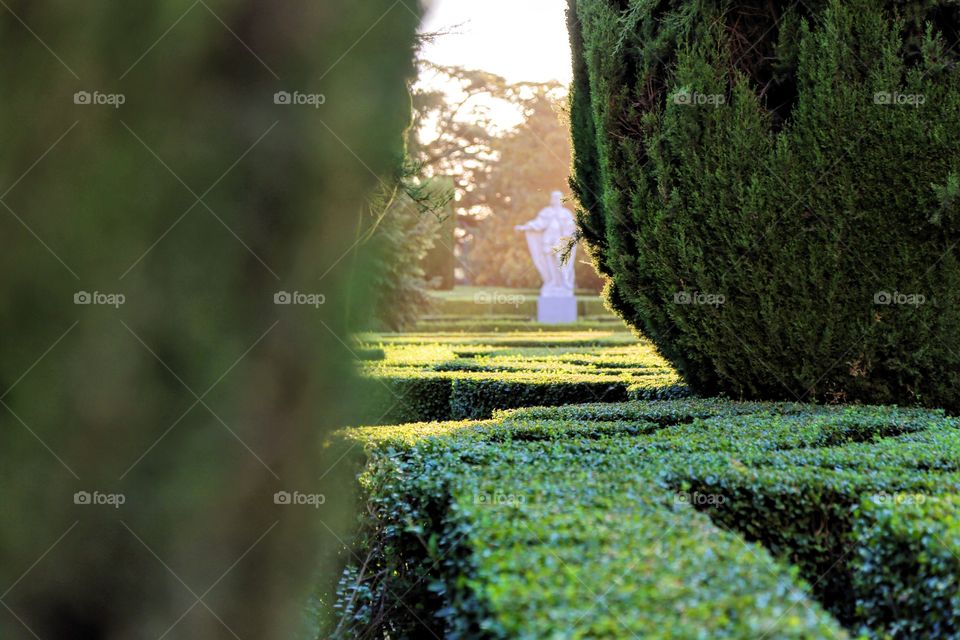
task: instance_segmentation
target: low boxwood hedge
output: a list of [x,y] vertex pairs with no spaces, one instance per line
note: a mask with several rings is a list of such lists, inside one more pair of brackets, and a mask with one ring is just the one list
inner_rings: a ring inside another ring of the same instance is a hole
[[[442,317],[435,318],[425,317],[417,321],[414,328],[417,332],[457,332],[470,334],[480,332],[502,333],[517,332],[537,333],[544,331],[544,325],[531,318],[490,319],[481,317],[458,318]],[[625,323],[617,316],[602,317],[592,316],[584,316],[574,323],[561,323],[549,326],[551,331],[582,331],[586,330],[605,331],[627,330]]]
[[535,378],[497,379],[458,378],[453,381],[453,392],[451,396],[451,418],[456,419],[474,419],[490,417],[495,409],[540,405],[553,406],[581,402],[585,399],[593,399],[600,402],[614,402],[627,400],[627,382],[614,379],[599,379],[595,376],[571,376],[561,380],[543,380]]
[[[957,420],[936,412],[890,407],[827,407],[788,403],[737,403],[711,398],[499,410],[492,419],[347,430],[342,438],[367,456],[361,485],[369,507],[354,549],[360,557],[341,583],[342,631],[415,638],[429,631],[440,637],[479,638],[835,638],[853,635],[876,638],[950,637],[960,618],[960,605],[952,599],[960,573],[950,555],[956,540],[951,497],[960,487],[960,431]],[[901,494],[935,496],[920,506],[895,501]],[[940,589],[929,601],[921,589],[929,583]]]
[[[444,316],[479,317],[487,316],[500,317],[532,317],[537,315],[537,291],[502,289],[479,289],[471,288],[462,294],[457,290],[439,295],[431,296],[435,314]],[[603,299],[597,295],[577,295],[578,316],[612,316]]]
[[619,402],[631,399],[665,399],[688,395],[688,391],[674,371],[658,356],[648,342],[638,341],[630,335],[610,332],[553,333],[535,340],[523,334],[496,336],[477,334],[457,336],[417,335],[369,335],[365,337],[366,349],[382,351],[385,355],[380,360],[362,360],[361,366],[366,379],[367,392],[363,395],[366,424],[389,424],[470,418],[479,419],[490,417],[495,409],[591,402]]
[[960,589],[957,578],[960,574],[960,503],[954,495],[930,497],[922,493],[901,493],[864,497],[861,503],[855,533],[862,542],[854,559],[853,587],[858,612],[867,626],[886,630],[886,637],[907,638],[960,638],[960,622],[957,617],[960,606]]

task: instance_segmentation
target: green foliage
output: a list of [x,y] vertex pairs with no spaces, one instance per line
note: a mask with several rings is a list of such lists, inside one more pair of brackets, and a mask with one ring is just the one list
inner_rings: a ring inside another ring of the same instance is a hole
[[956,638],[960,633],[960,620],[956,619],[960,606],[957,581],[960,570],[960,521],[956,496],[928,497],[922,494],[898,494],[891,496],[865,498],[860,505],[861,515],[857,522],[857,534],[864,541],[855,560],[854,586],[857,598],[857,607],[867,625],[885,630],[888,638]]
[[[512,288],[468,286],[461,286],[447,292],[438,292],[433,295],[433,305],[436,315],[453,316],[510,316],[532,318],[536,317],[536,306],[539,288],[520,289]],[[578,317],[595,316],[611,316],[602,298],[585,290],[577,290]]]
[[603,273],[613,277],[606,297],[631,326],[647,334],[697,393],[773,399],[919,404],[960,409],[960,309],[955,296],[960,280],[956,251],[960,123],[959,6],[950,0],[819,1],[794,4],[711,0],[704,2],[625,0],[571,0],[569,17],[576,78],[571,103],[580,227]]
[[[473,285],[492,287],[538,287],[543,284],[531,258],[524,236],[513,228],[527,222],[549,204],[551,192],[562,189],[569,176],[572,153],[569,128],[561,112],[561,103],[554,85],[533,88],[532,95],[521,103],[525,122],[495,141],[499,157],[478,187],[479,195],[490,210],[490,215],[478,221],[473,230],[474,241],[471,247],[468,274]],[[576,282],[579,288],[599,292],[603,285],[581,247],[575,259]]]
[[630,344],[635,341],[630,334],[606,332],[566,332],[554,334],[436,334],[367,335],[365,342],[385,352],[385,358],[362,363],[366,382],[364,423],[385,424],[488,417],[497,409],[542,405],[553,406],[584,402],[615,402],[630,399],[679,397],[689,393],[678,377],[654,351],[649,343]]
[[[337,472],[318,483],[319,435],[348,419],[345,408],[354,389],[348,352],[335,335],[347,335],[346,297],[365,297],[364,283],[348,284],[346,254],[354,239],[356,213],[381,176],[388,180],[401,156],[403,131],[410,118],[406,80],[411,74],[417,3],[327,1],[320,3],[223,0],[84,3],[7,0],[0,9],[0,83],[5,88],[0,110],[0,284],[3,357],[0,361],[0,503],[1,638],[137,638],[291,638],[321,550],[337,547],[315,510],[274,504],[276,490],[336,494]],[[323,293],[327,304],[319,307],[273,304],[278,290]],[[322,107],[274,103],[279,91],[326,95]],[[124,295],[123,305],[74,304],[79,292]],[[323,512],[324,523],[339,530],[342,516],[336,509]],[[94,95],[125,97],[118,107],[93,103]],[[95,501],[123,495],[119,507]]]
[[619,318],[608,314],[603,316],[583,317],[575,323],[564,323],[552,324],[546,327],[532,319],[515,316],[424,316],[415,324],[415,331],[423,333],[437,333],[460,332],[466,333],[483,332],[499,333],[504,332],[543,332],[547,327],[551,331],[618,331],[626,328]]
[[359,360],[364,361],[372,361],[385,359],[386,355],[384,350],[380,348],[359,348],[354,350],[355,357]]
[[[457,186],[458,262],[467,281],[486,286],[539,287],[541,283],[523,238],[513,227],[527,221],[548,204],[551,191],[561,190],[569,175],[571,158],[570,133],[562,105],[567,90],[556,82],[511,84],[502,77],[483,71],[441,66],[421,60],[421,75],[429,80],[414,91],[415,124],[410,143],[413,157],[424,165],[429,175],[451,177]],[[603,286],[582,247],[575,266],[579,287],[598,292]],[[497,119],[512,111],[518,114],[521,123],[505,131]]]
[[358,324],[367,330],[379,329],[396,331],[411,328],[420,316],[431,308],[431,299],[428,294],[429,281],[425,269],[425,260],[432,251],[444,248],[442,234],[448,225],[446,219],[453,192],[448,180],[426,179],[419,175],[423,168],[406,160],[391,183],[383,182],[369,206],[355,246],[363,249],[368,259],[362,266],[367,272],[357,277],[377,292],[374,314],[364,305],[354,311]]
[[453,178],[459,194],[458,208],[468,211],[482,202],[476,196],[474,187],[482,183],[491,163],[496,161],[496,139],[499,133],[495,116],[483,103],[491,98],[505,104],[515,104],[523,99],[521,93],[526,91],[528,84],[511,85],[504,78],[485,71],[452,66],[437,65],[421,59],[418,63],[420,75],[430,81],[415,86],[412,95],[414,118],[408,137],[408,146],[413,160],[422,166],[429,175]]
[[[455,285],[455,270],[457,261],[455,255],[457,218],[452,203],[448,202],[442,209],[437,211],[439,226],[437,230],[433,248],[427,252],[421,263],[424,271],[424,277],[430,289],[446,291],[452,290]],[[436,178],[430,182],[442,185],[443,192],[453,194],[453,182],[448,179]]]
[[488,417],[497,409],[540,405],[555,406],[591,400],[602,402],[614,402],[627,400],[627,383],[607,376],[565,374],[550,380],[543,376],[525,378],[499,375],[489,376],[484,379],[465,377],[453,381],[453,393],[451,399],[451,419],[475,419]]
[[451,411],[450,402],[452,391],[451,375],[435,375],[429,378],[421,372],[414,375],[383,375],[367,380],[365,399],[365,411],[364,422],[372,424],[385,424],[403,422],[416,422],[448,419]]
[[[949,637],[958,620],[953,496],[960,487],[960,422],[937,412],[891,407],[827,407],[794,403],[750,403],[695,399],[674,401],[531,408],[499,412],[490,420],[347,429],[342,446],[365,449],[366,467],[361,479],[371,510],[362,527],[369,575],[346,589],[359,602],[391,610],[370,628],[356,605],[343,625],[356,631],[375,629],[401,639],[430,631],[460,637],[622,637],[667,638],[846,637],[837,620],[862,637]],[[930,584],[934,598],[926,602],[920,584]]]

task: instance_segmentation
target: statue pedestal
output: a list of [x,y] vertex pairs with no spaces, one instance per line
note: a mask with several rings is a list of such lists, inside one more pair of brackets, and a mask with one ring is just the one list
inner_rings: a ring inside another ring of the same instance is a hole
[[544,296],[539,296],[537,302],[537,318],[539,323],[549,324],[568,323],[576,322],[577,318],[577,299],[573,296],[556,297]]

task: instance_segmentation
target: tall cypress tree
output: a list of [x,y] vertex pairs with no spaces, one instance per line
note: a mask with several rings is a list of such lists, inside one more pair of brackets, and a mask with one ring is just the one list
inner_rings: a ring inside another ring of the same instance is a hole
[[582,205],[580,224],[602,271],[612,277],[608,297],[630,324],[652,338],[698,392],[742,397],[916,403],[960,409],[960,315],[956,298],[960,276],[956,247],[960,234],[960,76],[958,42],[960,7],[946,0],[769,2],[709,1],[571,0],[569,13],[576,77],[572,104],[576,160],[574,186]]

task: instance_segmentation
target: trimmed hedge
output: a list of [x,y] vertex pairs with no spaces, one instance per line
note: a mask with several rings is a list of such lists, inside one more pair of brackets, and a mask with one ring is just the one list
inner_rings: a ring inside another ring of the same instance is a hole
[[928,497],[922,494],[898,494],[891,496],[865,497],[860,506],[860,517],[857,522],[857,534],[862,544],[854,561],[855,569],[853,584],[859,610],[866,625],[887,630],[890,638],[960,638],[960,621],[957,616],[960,606],[960,589],[957,584],[960,573],[960,508],[956,496]]
[[[531,318],[489,316],[491,317],[477,316],[466,317],[456,316],[441,316],[437,317],[425,316],[416,322],[415,331],[421,333],[431,332],[436,333],[461,332],[471,333],[482,332],[542,332],[546,326]],[[604,331],[627,330],[620,317],[609,315],[607,316],[585,316],[574,323],[561,323],[549,325],[550,331],[583,331],[587,330]]]
[[[344,444],[367,452],[362,485],[370,506],[356,548],[367,553],[364,572],[347,571],[341,584],[343,628],[358,633],[373,631],[400,638],[431,632],[459,638],[625,637],[662,638],[847,637],[841,625],[865,638],[948,637],[960,618],[960,606],[949,599],[960,575],[949,553],[954,544],[953,497],[960,488],[960,476],[948,462],[960,464],[960,421],[937,412],[891,407],[829,407],[787,403],[747,403],[694,399],[498,411],[493,419],[347,430]],[[917,586],[933,581],[937,601],[913,606],[924,598]],[[920,505],[903,505],[902,495],[938,496]]]
[[367,391],[365,395],[365,424],[389,424],[457,419],[478,419],[490,417],[496,409],[532,406],[554,406],[587,402],[618,402],[626,400],[681,397],[689,393],[674,372],[655,353],[649,343],[638,343],[631,336],[606,333],[558,333],[534,339],[523,334],[498,336],[471,335],[447,336],[406,334],[395,336],[366,335],[366,342],[385,353],[384,359],[363,362]]
[[[490,301],[483,297],[478,299],[455,299],[433,297],[435,304],[435,313],[445,316],[467,316],[478,319],[484,317],[507,316],[517,318],[532,318],[537,316],[537,294],[527,295],[507,293],[510,291],[492,291],[487,294]],[[602,298],[596,297],[577,296],[578,317],[597,316],[611,316]],[[498,296],[502,297],[505,301],[498,301]],[[518,300],[512,302],[514,296],[518,296]]]
[[[431,296],[436,313],[445,316],[467,316],[476,318],[485,316],[536,317],[537,298],[540,292],[536,290],[471,286],[469,287],[458,287],[450,291],[436,292]],[[604,300],[595,294],[577,295],[578,317],[597,316],[615,317],[606,306]]]
[[490,417],[496,409],[541,405],[556,406],[580,402],[587,398],[602,402],[616,402],[627,400],[627,383],[616,380],[578,380],[574,377],[561,380],[545,381],[534,379],[525,380],[485,379],[480,380],[464,378],[454,380],[451,401],[451,419],[474,419]]
[[573,186],[580,203],[579,226],[600,271],[612,280],[606,294],[610,305],[633,327],[649,336],[697,394],[748,398],[914,404],[960,410],[960,268],[955,247],[960,239],[960,6],[950,0],[816,0],[792,3],[725,0],[650,2],[643,0],[570,0],[569,18],[575,75],[571,106],[576,159]]

